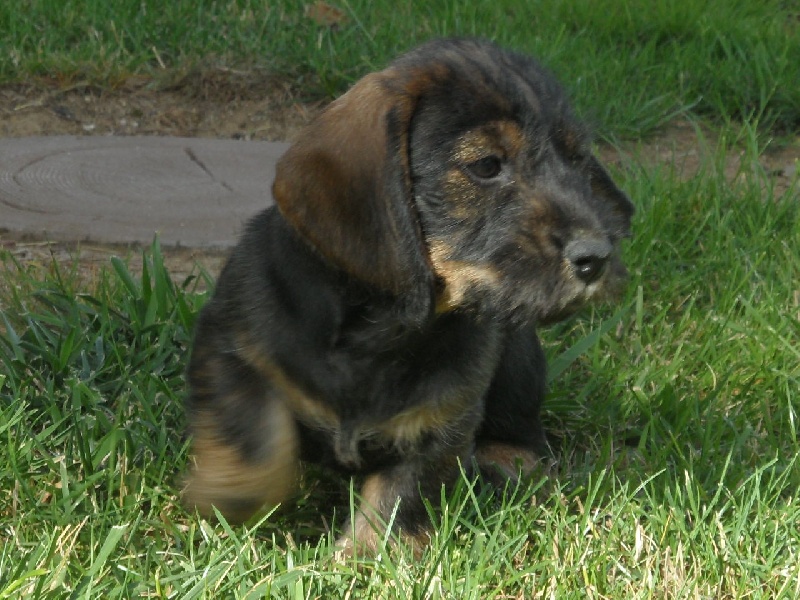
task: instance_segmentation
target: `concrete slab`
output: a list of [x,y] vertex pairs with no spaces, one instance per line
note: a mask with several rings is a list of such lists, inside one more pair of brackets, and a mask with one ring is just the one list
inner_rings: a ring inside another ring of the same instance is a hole
[[117,244],[150,243],[157,232],[163,245],[198,247],[228,247],[234,243],[243,223],[251,216],[272,203],[270,192],[276,162],[289,146],[284,143],[165,137],[91,137],[55,136],[0,139],[0,230],[30,238],[54,241],[85,241]]

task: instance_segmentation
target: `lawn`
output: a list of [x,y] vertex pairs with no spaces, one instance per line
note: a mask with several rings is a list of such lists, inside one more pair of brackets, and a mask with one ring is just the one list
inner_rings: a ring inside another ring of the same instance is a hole
[[[798,598],[800,589],[800,185],[795,174],[778,182],[768,158],[800,144],[800,9],[793,3],[767,0],[514,2],[507,0],[456,2],[330,0],[341,12],[332,28],[306,16],[303,2],[179,0],[165,4],[149,0],[28,0],[0,5],[0,81],[5,85],[71,86],[77,81],[108,90],[135,76],[155,88],[213,65],[277,77],[305,99],[329,98],[400,51],[435,34],[480,35],[540,56],[561,78],[605,145],[623,148],[612,171],[637,206],[633,238],[624,248],[632,279],[619,305],[595,308],[542,332],[552,368],[544,421],[557,440],[556,460],[528,483],[495,496],[465,479],[430,507],[436,525],[431,546],[419,560],[401,546],[358,560],[336,561],[333,542],[353,503],[351,484],[325,473],[309,473],[296,500],[247,528],[207,522],[181,508],[179,476],[188,460],[183,418],[184,370],[193,322],[214,278],[199,268],[188,278],[170,276],[157,241],[144,252],[143,270],[116,258],[90,277],[76,264],[20,262],[0,249],[0,598],[745,598]],[[636,149],[668,132],[676,120],[697,129],[698,148],[692,170],[681,170],[681,162]]]

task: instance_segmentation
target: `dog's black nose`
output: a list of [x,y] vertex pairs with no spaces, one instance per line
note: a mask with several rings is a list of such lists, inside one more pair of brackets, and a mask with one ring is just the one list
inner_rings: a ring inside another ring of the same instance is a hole
[[566,246],[564,252],[565,257],[571,264],[577,277],[587,285],[595,281],[602,275],[608,259],[612,251],[611,243],[601,239],[580,239],[569,242]]

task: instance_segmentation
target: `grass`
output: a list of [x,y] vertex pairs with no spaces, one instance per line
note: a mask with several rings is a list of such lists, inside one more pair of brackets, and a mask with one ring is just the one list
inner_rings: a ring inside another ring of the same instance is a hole
[[[253,65],[281,55],[280,69],[308,94],[336,90],[398,49],[434,33],[480,33],[544,56],[581,98],[583,112],[599,114],[610,137],[636,137],[685,107],[718,122],[718,142],[691,177],[636,153],[617,167],[614,175],[636,201],[635,235],[625,250],[632,277],[627,295],[617,307],[599,308],[543,332],[550,361],[551,393],[546,406],[546,425],[558,437],[557,464],[498,499],[464,481],[433,503],[435,530],[431,546],[419,561],[400,546],[371,559],[336,562],[332,543],[352,504],[350,484],[323,473],[310,473],[297,500],[251,527],[203,522],[179,506],[179,478],[188,457],[182,415],[183,373],[193,322],[212,282],[203,271],[178,281],[167,270],[157,241],[145,252],[141,273],[116,258],[89,280],[79,265],[20,263],[0,255],[0,598],[638,598],[796,598],[800,593],[800,345],[800,206],[797,184],[780,194],[759,161],[766,138],[797,122],[797,87],[784,60],[797,62],[797,37],[777,35],[793,25],[790,3],[712,2],[708,13],[683,2],[634,3],[578,2],[563,6],[516,3],[442,3],[428,12],[407,1],[392,6],[343,3],[351,24],[335,33],[304,21],[300,4],[174,2],[163,6],[157,19],[145,3],[83,3],[28,0],[29,13],[0,5],[0,31],[0,72],[6,81],[45,76],[66,82],[83,76],[102,86],[129,75],[163,68],[173,74],[210,56],[231,66]],[[739,173],[726,172],[732,155],[741,156]]]
[[800,56],[800,11],[794,3],[777,0],[714,0],[697,4],[681,0],[580,0],[548,3],[495,0],[424,2],[417,0],[343,0],[330,3],[340,8],[346,17],[337,28],[322,27],[304,14],[307,3],[296,0],[227,0],[184,0],[164,3],[153,0],[24,0],[25,10],[13,2],[0,4],[0,82],[29,81],[32,75],[61,84],[121,85],[132,75],[154,77],[156,81],[172,81],[176,73],[219,66],[237,69],[264,69],[291,82],[300,96],[333,96],[366,72],[385,65],[395,54],[434,35],[479,35],[539,56],[568,83],[580,111],[594,121],[604,136],[643,136],[676,116],[687,112],[720,121],[758,118],[763,127],[789,129],[800,124],[800,87],[795,83]]

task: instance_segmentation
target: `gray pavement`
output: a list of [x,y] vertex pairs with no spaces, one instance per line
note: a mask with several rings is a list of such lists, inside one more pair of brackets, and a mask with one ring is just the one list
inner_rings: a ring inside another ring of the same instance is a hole
[[84,241],[115,244],[150,243],[157,232],[163,245],[203,248],[223,248],[233,245],[243,224],[249,217],[271,204],[270,190],[276,162],[289,145],[284,143],[165,137],[95,137],[55,136],[0,139],[0,231],[19,237],[52,241]]

